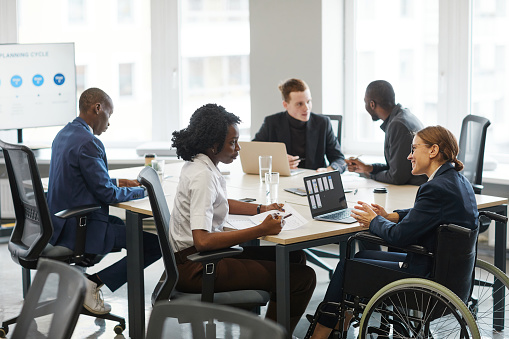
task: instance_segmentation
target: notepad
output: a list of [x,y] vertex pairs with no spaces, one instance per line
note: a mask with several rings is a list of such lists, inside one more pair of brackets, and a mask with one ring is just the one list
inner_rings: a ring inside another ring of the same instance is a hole
[[252,216],[238,215],[229,215],[227,223],[229,227],[239,230],[249,228],[260,224],[268,215],[273,213],[277,213],[283,216],[290,214],[292,215],[285,219],[285,224],[283,227],[282,231],[297,229],[308,222],[305,218],[301,215],[289,204],[284,205],[285,212],[279,212],[274,210],[266,212]]

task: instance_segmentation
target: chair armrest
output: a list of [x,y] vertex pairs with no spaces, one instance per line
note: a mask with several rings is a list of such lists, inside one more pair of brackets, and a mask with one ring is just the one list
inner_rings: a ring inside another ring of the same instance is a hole
[[484,186],[479,184],[472,184],[473,189],[475,194],[481,194],[482,190],[483,190]]
[[217,262],[223,258],[230,257],[237,255],[243,252],[243,248],[225,248],[223,249],[196,253],[186,257],[191,261],[196,262],[201,262],[203,267],[202,284],[202,294],[201,301],[206,302],[213,302],[214,298],[214,284],[216,272],[216,266]]
[[80,206],[68,209],[63,210],[56,213],[55,212],[55,216],[65,219],[66,219],[74,217],[78,217],[86,215],[96,210],[100,209],[100,205],[82,205],[84,206]]
[[[389,246],[396,249],[400,250],[404,252],[410,252],[414,253],[428,256],[432,257],[434,253],[430,253],[425,247],[418,245],[411,245],[406,247],[402,247],[396,246],[389,244],[381,238],[369,232],[359,232],[349,238],[348,243],[350,247],[350,241],[357,240],[366,241],[380,245]],[[346,253],[349,254],[350,250]]]
[[187,257],[190,261],[206,263],[215,261],[223,258],[230,257],[237,255],[243,252],[243,248],[227,248],[223,249],[196,253],[190,255]]

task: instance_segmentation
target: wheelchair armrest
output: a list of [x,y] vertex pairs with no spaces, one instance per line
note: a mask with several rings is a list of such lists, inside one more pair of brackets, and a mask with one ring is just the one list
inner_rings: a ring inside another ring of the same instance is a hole
[[479,211],[479,216],[484,216],[488,218],[497,222],[507,223],[508,219],[506,216],[500,215],[496,213],[488,211]]
[[216,250],[212,251],[200,252],[192,254],[187,257],[190,261],[197,262],[201,262],[204,264],[212,262],[223,258],[230,257],[237,255],[243,252],[243,248],[223,248],[225,249]]
[[433,256],[433,253],[430,253],[425,247],[418,245],[412,245],[405,247],[394,246],[393,244],[389,244],[381,238],[369,232],[359,232],[351,236],[348,240],[348,246],[347,253],[348,259],[351,252],[349,249],[351,241],[356,240],[366,241],[380,245],[387,246],[400,250],[404,252],[410,252],[423,255],[429,256]]
[[84,206],[80,206],[68,209],[63,210],[56,213],[55,212],[55,216],[65,219],[71,218],[74,217],[80,217],[88,214],[96,210],[100,209],[100,205],[82,205]]
[[482,190],[483,190],[484,186],[479,184],[472,184],[473,189],[475,194],[481,194]]

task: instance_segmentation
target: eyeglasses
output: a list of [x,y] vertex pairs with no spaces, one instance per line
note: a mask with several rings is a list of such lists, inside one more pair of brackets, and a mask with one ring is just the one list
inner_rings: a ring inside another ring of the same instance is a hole
[[412,144],[411,147],[411,154],[414,154],[415,149],[417,148],[416,146],[422,145],[431,146],[428,144]]

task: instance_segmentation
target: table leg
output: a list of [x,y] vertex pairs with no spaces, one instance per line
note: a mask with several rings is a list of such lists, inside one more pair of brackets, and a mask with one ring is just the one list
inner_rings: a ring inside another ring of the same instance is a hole
[[128,283],[127,288],[128,296],[129,338],[142,339],[145,337],[145,312],[144,289],[143,262],[143,238],[142,221],[143,217],[139,214],[131,211],[126,211],[126,225],[127,259],[127,277]]
[[289,252],[286,246],[277,244],[276,246],[276,284],[277,306],[277,322],[287,330],[287,338],[291,339],[292,335],[290,332],[290,275]]
[[[495,246],[494,265],[505,273],[506,271],[506,256],[507,228],[505,223],[499,222],[495,222]],[[499,281],[495,281],[493,299],[494,303],[498,301],[501,305],[505,305],[505,289],[502,288],[502,283]],[[505,309],[500,309],[494,312],[494,321],[493,326],[495,330],[500,331],[504,329],[504,317]],[[500,208],[492,211],[507,216],[507,206],[503,205],[504,206],[496,206]]]

